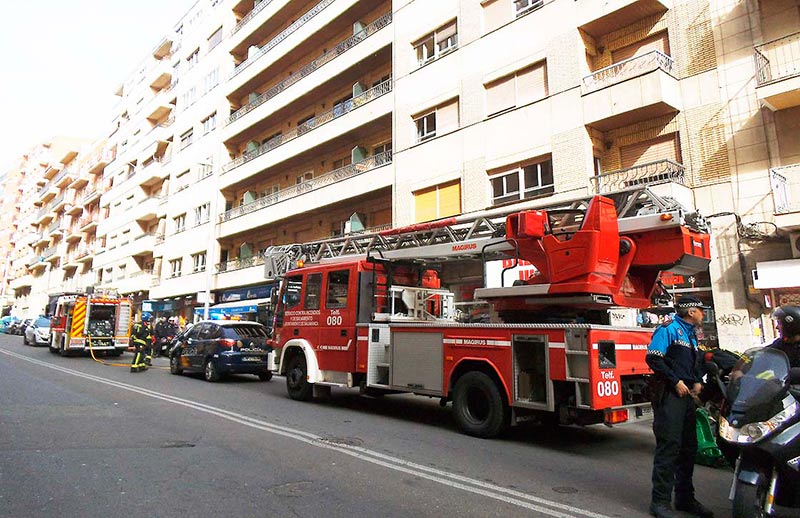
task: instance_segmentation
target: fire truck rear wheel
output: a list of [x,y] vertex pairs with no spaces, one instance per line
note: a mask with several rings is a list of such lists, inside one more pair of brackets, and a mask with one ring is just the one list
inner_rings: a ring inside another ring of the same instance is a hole
[[506,428],[509,421],[509,413],[507,407],[495,382],[483,372],[473,371],[465,374],[458,380],[454,388],[453,407],[456,421],[461,430],[468,435],[484,438],[490,438],[498,435]]
[[58,349],[53,345],[54,338],[51,337],[50,341],[48,343],[48,348],[51,353],[54,354],[58,353]]
[[61,341],[59,352],[62,357],[65,357],[69,355],[69,351],[67,350],[66,343],[66,337],[63,337]]
[[313,385],[307,381],[307,367],[305,358],[303,354],[298,354],[291,359],[286,372],[286,381],[287,391],[291,399],[302,401],[310,401],[313,396]]

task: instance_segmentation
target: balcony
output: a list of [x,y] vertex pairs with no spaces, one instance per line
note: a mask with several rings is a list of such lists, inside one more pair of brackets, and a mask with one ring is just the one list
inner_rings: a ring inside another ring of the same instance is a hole
[[596,37],[602,36],[622,27],[626,27],[641,19],[663,13],[672,8],[673,0],[576,0],[576,11],[578,15],[578,27],[585,32]]
[[263,279],[264,275],[264,267],[265,261],[263,255],[260,254],[244,259],[237,259],[217,264],[215,267],[216,275],[216,289],[224,289],[243,286],[254,283],[255,280]]
[[172,82],[172,74],[173,70],[169,60],[164,60],[153,68],[150,73],[152,78],[150,84],[150,88],[161,91],[166,88],[169,88]]
[[69,202],[72,204],[68,206],[65,211],[65,214],[71,216],[79,216],[83,211],[83,206],[80,202],[82,196],[79,196],[76,192],[72,197],[78,200],[78,203]]
[[56,214],[63,208],[68,205],[72,204],[74,200],[74,194],[64,189],[59,195],[55,197],[51,204],[51,210]]
[[86,206],[100,199],[101,194],[101,190],[96,186],[92,186],[87,189],[82,198],[82,204]]
[[42,175],[42,177],[49,180],[53,178],[60,172],[64,165],[60,163],[52,163],[47,165]]
[[47,233],[52,237],[61,233],[63,224],[63,222],[60,218],[51,223],[48,227]]
[[[225,236],[234,234],[246,228],[252,228],[274,219],[264,217],[259,213],[243,221],[232,222],[242,216],[254,213],[288,200],[307,195],[331,185],[346,181],[392,163],[392,152],[388,151],[321,175],[301,184],[284,189],[270,195],[259,198],[252,202],[227,211],[220,215],[219,220],[221,224],[220,235]],[[359,185],[352,181],[345,184],[338,185],[341,194],[328,193],[331,199],[339,201],[344,197],[356,196],[362,193],[364,186],[370,191],[383,186],[373,186],[371,181],[358,181]],[[307,207],[317,207],[328,204],[322,199],[317,199],[301,204]]]
[[116,147],[108,149],[101,149],[95,152],[85,163],[81,171],[91,174],[97,174],[102,173],[106,165],[114,160],[116,156]]
[[672,58],[656,50],[622,61],[597,71],[583,79],[582,87],[584,123],[602,131],[624,126],[670,113],[681,111],[682,105],[678,81],[672,74],[674,63]]
[[77,260],[75,251],[70,251],[65,254],[64,260],[61,265],[61,268],[65,270],[74,269],[79,268],[80,264]]
[[81,172],[78,174],[74,175],[72,182],[68,186],[68,188],[78,190],[80,189],[89,183],[90,177],[87,172]]
[[[247,152],[222,167],[222,175],[227,174],[239,167],[254,161],[260,157],[304,135],[310,134],[329,123],[369,105],[375,100],[391,92],[392,88],[392,78],[353,98],[342,106],[337,107],[322,113],[289,131],[266,142],[251,152]],[[390,114],[392,108],[390,103],[388,106],[380,106],[371,111],[365,110],[363,120],[354,120],[352,124],[360,126],[380,116],[385,112]],[[335,135],[331,132],[319,138],[328,140],[345,132],[341,131]],[[258,171],[248,171],[237,175],[246,177]],[[223,179],[223,183],[230,185],[231,179]],[[253,169],[259,169],[258,164]]]
[[57,195],[59,191],[51,182],[40,189],[38,193],[37,199],[42,203],[46,203]]
[[13,290],[19,290],[29,288],[31,288],[33,283],[33,277],[29,274],[26,273],[18,277],[17,277],[10,281],[10,288]]
[[171,37],[164,37],[153,50],[152,54],[155,59],[161,60],[166,57],[170,55],[173,44],[173,41]]
[[146,256],[152,256],[154,250],[156,238],[156,232],[151,233],[145,233],[138,236],[128,245],[128,249],[129,255],[133,257]]
[[[225,121],[227,125],[233,124],[247,114],[253,111],[281,93],[296,83],[312,74],[326,64],[345,53],[390,24],[392,20],[392,13],[387,13],[367,26],[363,30],[341,42],[335,47],[304,66],[298,71],[275,85],[235,112]],[[350,64],[340,64],[332,73],[348,68]],[[223,140],[229,139],[233,132],[227,131]],[[354,57],[356,63],[364,60],[363,56]],[[325,79],[314,81],[314,86],[322,83]],[[391,34],[389,34],[387,44],[391,43]],[[255,117],[259,119],[263,117]]]
[[72,166],[63,168],[53,179],[51,183],[60,188],[65,188],[71,183],[75,176],[74,169]]
[[79,224],[74,224],[67,229],[65,240],[69,243],[79,241],[82,239],[83,234],[80,230]]
[[53,216],[50,205],[45,205],[39,209],[36,216],[33,221],[33,225],[42,225],[47,223],[52,220],[54,216]]
[[88,245],[80,245],[78,249],[75,254],[75,260],[79,263],[83,263],[91,261],[95,252],[94,243]]
[[114,284],[118,291],[123,294],[141,291],[148,292],[151,285],[153,276],[152,271],[148,270],[133,272],[122,277],[117,278]]
[[47,232],[37,233],[35,238],[31,244],[35,247],[38,246],[42,246],[47,244],[50,242],[50,238]]
[[772,192],[775,208],[775,223],[780,228],[790,230],[796,230],[800,229],[800,164],[787,165],[787,166],[772,168],[770,174],[772,188]]
[[773,111],[800,106],[800,32],[789,35],[755,47],[756,77],[757,84],[756,89],[757,98]]
[[88,214],[81,218],[78,223],[80,231],[85,232],[91,231],[97,227],[98,223],[98,217],[99,217],[97,213],[91,213],[93,214]]
[[659,185],[665,183],[674,183],[685,185],[685,167],[681,164],[665,159],[624,169],[603,173],[592,178],[592,186],[594,194],[601,194],[621,191],[634,187]]
[[57,245],[46,248],[42,253],[42,257],[45,261],[49,262],[53,262],[61,257],[60,246]]

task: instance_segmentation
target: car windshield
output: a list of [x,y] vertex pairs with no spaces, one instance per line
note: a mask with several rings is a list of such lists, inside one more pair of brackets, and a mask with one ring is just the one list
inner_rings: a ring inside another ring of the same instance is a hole
[[727,391],[727,398],[731,403],[731,417],[737,420],[740,426],[747,423],[761,421],[776,413],[774,407],[779,406],[788,385],[790,366],[788,358],[782,351],[771,348],[755,348],[745,352],[737,363],[730,375]]
[[50,319],[41,317],[35,320],[35,327],[49,327],[50,325]]

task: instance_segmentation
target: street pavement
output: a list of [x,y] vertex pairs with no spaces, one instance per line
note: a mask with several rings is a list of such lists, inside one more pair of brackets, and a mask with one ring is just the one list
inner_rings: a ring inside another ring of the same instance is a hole
[[[302,404],[288,399],[282,376],[263,383],[254,376],[235,376],[214,385],[192,375],[172,376],[165,358],[156,358],[153,369],[135,375],[125,368],[102,365],[88,357],[62,358],[42,348],[23,346],[21,337],[0,335],[0,517],[107,517],[123,513],[128,517],[210,516],[375,517],[443,516],[482,517],[554,516],[559,517],[646,517],[649,498],[653,440],[649,425],[643,423],[618,427],[516,427],[501,439],[481,440],[458,433],[449,408],[440,408],[437,400],[413,396],[362,397],[355,391],[334,389],[331,399]],[[694,475],[698,497],[721,517],[730,515],[727,497],[731,471],[698,466]],[[132,355],[128,354],[106,361],[128,363]]]

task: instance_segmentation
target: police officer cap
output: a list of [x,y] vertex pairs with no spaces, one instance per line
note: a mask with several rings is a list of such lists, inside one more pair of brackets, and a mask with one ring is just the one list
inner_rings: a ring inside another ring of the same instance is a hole
[[695,307],[703,309],[709,309],[709,306],[705,304],[698,298],[694,296],[690,295],[686,295],[677,299],[675,306],[676,309],[686,309],[690,308]]

